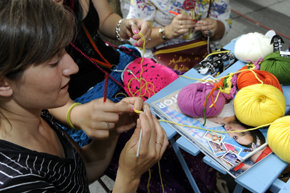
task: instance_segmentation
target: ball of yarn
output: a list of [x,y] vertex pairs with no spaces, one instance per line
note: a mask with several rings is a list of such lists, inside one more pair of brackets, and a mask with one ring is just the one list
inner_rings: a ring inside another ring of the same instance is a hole
[[279,157],[283,160],[289,163],[290,163],[290,152],[289,154],[290,146],[290,116],[284,116],[274,121],[270,126],[267,133],[267,137],[268,143],[273,152]]
[[[179,93],[177,98],[177,102],[178,106],[183,113],[192,117],[203,117],[204,115],[204,110],[205,108],[204,103],[207,96],[211,91],[214,86],[215,85],[213,85],[209,83],[193,83],[183,88]],[[206,108],[206,116],[209,117],[215,116],[220,113],[224,106],[225,102],[225,98],[222,93],[218,94],[218,90],[215,90],[212,95],[214,101],[216,99],[217,95],[218,95],[217,101],[215,102],[216,108],[212,106],[211,108],[212,100],[210,96],[208,100],[207,99]]]
[[250,126],[255,126],[253,127],[259,126],[270,123],[282,116],[284,116],[286,109],[286,103],[285,98],[281,91],[275,87],[270,85],[264,84],[256,84],[245,87],[237,92],[234,101],[234,108],[235,114],[238,120],[243,123]]
[[244,87],[255,84],[261,84],[260,79],[263,83],[271,85],[277,88],[282,92],[283,92],[281,85],[276,77],[272,74],[266,71],[258,70],[255,70],[251,71],[244,71],[239,74],[237,80],[237,85],[239,90],[240,90]]
[[263,58],[269,54],[273,52],[273,47],[270,42],[272,42],[270,38],[260,33],[256,32],[252,33],[245,34],[238,38],[235,44],[234,49],[234,55],[240,60],[244,62],[251,61],[256,61],[260,58]]
[[290,57],[282,57],[279,52],[275,52],[266,56],[263,60],[261,64],[260,69],[261,70],[267,71],[275,75],[281,84],[285,85],[289,85],[290,83]]
[[[128,64],[123,73],[122,78],[124,85],[124,89],[129,96],[140,96],[145,100],[152,96],[166,86],[178,78],[178,75],[174,71],[167,67],[155,62],[149,58],[144,58],[142,65],[142,70],[141,65],[142,57],[136,59],[132,62]],[[140,91],[140,84],[141,86],[141,94]]]

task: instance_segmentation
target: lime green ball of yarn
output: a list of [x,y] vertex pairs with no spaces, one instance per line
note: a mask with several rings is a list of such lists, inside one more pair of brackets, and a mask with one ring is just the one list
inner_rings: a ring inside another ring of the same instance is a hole
[[274,74],[281,84],[286,85],[290,85],[290,57],[284,57],[280,56],[280,52],[273,52],[265,57],[262,62],[260,66],[260,70],[268,71],[269,72],[273,74]]
[[269,146],[276,155],[286,162],[290,163],[290,116],[284,116],[274,121],[270,126],[267,133],[267,139]]
[[247,86],[242,89],[238,91],[234,99],[234,109],[237,119],[241,122],[247,125],[255,127],[271,123],[275,120],[285,115],[286,107],[286,101],[284,96],[282,92],[277,88],[271,85],[263,84],[256,84]]

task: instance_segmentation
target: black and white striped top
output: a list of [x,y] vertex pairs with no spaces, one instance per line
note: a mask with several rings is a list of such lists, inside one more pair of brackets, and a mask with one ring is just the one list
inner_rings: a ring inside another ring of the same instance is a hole
[[81,193],[89,193],[88,181],[84,164],[80,156],[63,133],[58,129],[56,124],[51,119],[51,117],[44,117],[55,130],[63,146],[65,153],[65,158],[61,158],[50,154],[36,152],[4,140],[0,140],[0,192],[48,192]]

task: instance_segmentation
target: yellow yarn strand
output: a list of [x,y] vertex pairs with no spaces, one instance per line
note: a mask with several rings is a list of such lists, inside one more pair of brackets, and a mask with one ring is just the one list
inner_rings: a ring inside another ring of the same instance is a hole
[[[146,46],[145,38],[142,33],[138,32],[140,33],[138,33],[143,41],[143,45],[141,50],[142,52],[142,58],[140,64],[140,76],[138,79],[135,75],[134,77],[136,78],[131,78],[128,82],[128,89],[131,96],[137,96],[138,92],[139,93],[138,97],[142,97],[145,96],[148,92],[148,97],[151,97],[152,95],[151,93],[155,94],[155,85],[153,84],[154,83],[148,82],[142,77],[143,71],[143,64],[145,52],[145,44]],[[140,83],[140,87],[139,90],[134,93],[132,91],[130,86],[132,82],[132,81],[136,80]],[[144,93],[142,93],[142,91],[144,88]]]
[[161,171],[160,161],[158,161],[158,168],[160,181],[162,189],[162,192],[164,193],[165,192],[163,182]]
[[[143,41],[142,54],[142,58],[140,64],[140,75],[139,79],[135,78],[130,79],[128,83],[128,89],[131,96],[136,96],[136,95],[138,91],[137,91],[134,93],[133,94],[130,88],[130,85],[133,80],[135,80],[139,81],[140,85],[139,92],[139,96],[145,96],[148,91],[148,97],[151,97],[151,93],[155,94],[155,86],[153,83],[149,82],[148,82],[142,77],[143,71],[143,64],[145,52],[145,46],[146,44],[145,39],[142,33],[138,32],[140,33],[138,33]],[[164,193],[164,186],[161,173],[160,161],[158,161],[158,169],[161,185],[162,190],[163,192]],[[148,173],[147,192],[150,193],[150,187],[151,175],[151,171],[149,168]],[[143,112],[139,110],[133,109],[135,113],[139,114]],[[142,93],[142,89],[145,88],[145,91],[143,95]],[[150,89],[149,85],[151,85],[152,89]],[[141,84],[144,82],[144,85]]]
[[216,103],[220,93],[221,93],[221,92],[220,88],[219,90],[216,97],[214,101],[214,103],[213,103],[208,107],[211,108],[212,108],[215,103]]
[[149,167],[148,173],[148,177],[147,188],[147,192],[150,193],[150,188],[151,174],[151,170]]

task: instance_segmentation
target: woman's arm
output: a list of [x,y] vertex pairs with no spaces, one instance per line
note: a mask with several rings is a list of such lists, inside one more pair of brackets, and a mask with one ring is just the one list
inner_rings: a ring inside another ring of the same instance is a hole
[[[171,39],[177,38],[178,37],[189,32],[189,30],[193,28],[195,25],[196,24],[192,21],[192,17],[187,15],[182,14],[178,14],[180,15],[175,16],[170,24],[165,26],[163,34],[160,31],[161,27],[154,27],[152,30],[151,36],[151,40],[146,44],[146,48],[152,48],[165,42]],[[163,37],[161,36],[164,35]]]
[[[114,12],[107,1],[108,0],[92,0],[94,6],[98,13],[100,20],[99,28],[100,32],[107,36],[112,38],[116,38],[116,28],[118,23],[122,18],[118,14]],[[141,38],[138,34],[139,32],[143,34],[143,35],[146,40],[150,37],[151,33],[151,24],[141,19],[124,19],[120,24],[120,38],[126,40],[130,38],[130,37],[136,40],[137,46],[141,46],[143,42]]]
[[[113,130],[117,132],[117,133],[121,133],[130,129],[135,126],[136,117],[134,112],[132,112],[132,107],[138,110],[142,110],[143,106],[143,100],[138,97],[128,97],[117,103],[113,103],[113,102],[107,99],[107,101],[103,103],[103,98],[93,100],[87,103],[76,106],[70,111],[70,119],[73,125],[77,129],[82,129],[89,137],[94,138],[105,138],[109,137],[110,131]],[[66,105],[58,108],[53,109],[49,109],[49,112],[58,120],[67,125],[66,118],[67,112],[69,108],[75,101],[69,100]]]

